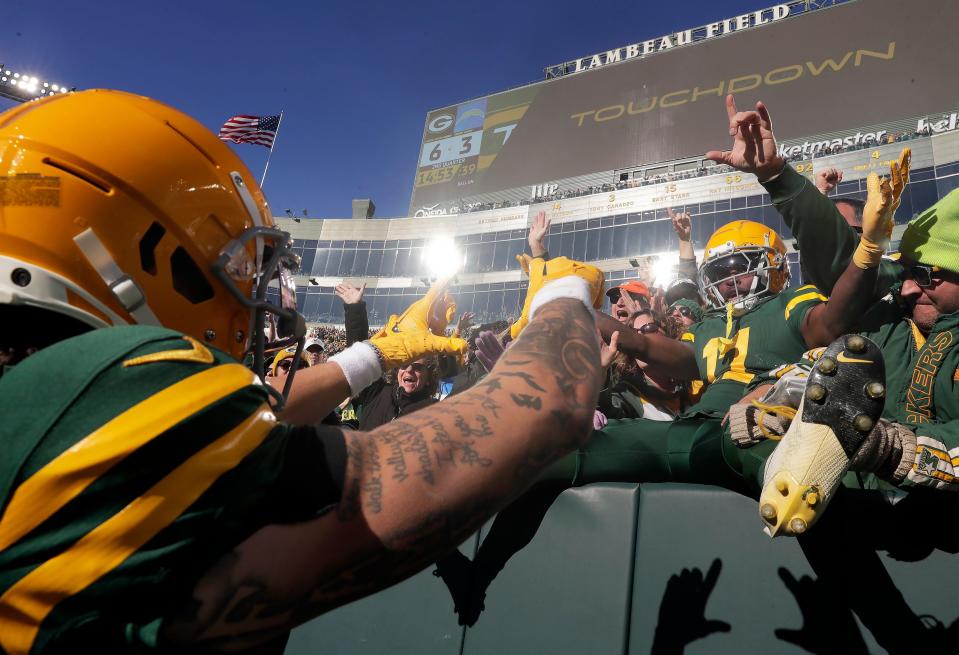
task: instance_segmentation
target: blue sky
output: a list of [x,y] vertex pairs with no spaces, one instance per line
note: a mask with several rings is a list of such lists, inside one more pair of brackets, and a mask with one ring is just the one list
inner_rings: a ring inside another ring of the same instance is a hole
[[[271,114],[285,112],[264,189],[275,214],[282,215],[285,208],[308,209],[310,217],[348,217],[352,198],[371,197],[377,205],[377,217],[406,216],[426,111],[542,78],[545,66],[770,6],[768,0],[602,3],[531,0],[524,2],[401,2],[331,3],[326,1],[254,2],[103,0],[88,2],[7,0],[0,15],[0,60],[6,67],[79,88],[116,88],[155,97],[188,112],[214,131],[232,114]],[[268,150],[257,145],[232,146],[259,178]]]

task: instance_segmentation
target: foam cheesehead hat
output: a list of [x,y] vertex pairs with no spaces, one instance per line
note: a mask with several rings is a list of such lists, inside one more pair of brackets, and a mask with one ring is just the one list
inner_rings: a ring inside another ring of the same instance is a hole
[[959,189],[955,189],[908,223],[900,244],[900,252],[914,261],[959,273]]

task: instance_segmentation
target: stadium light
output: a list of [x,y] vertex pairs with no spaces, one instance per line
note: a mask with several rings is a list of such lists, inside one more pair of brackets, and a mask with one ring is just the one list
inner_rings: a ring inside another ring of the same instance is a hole
[[676,273],[672,262],[664,257],[660,256],[653,265],[652,270],[655,277],[655,281],[656,285],[662,288],[666,288],[676,277]]
[[463,256],[458,250],[452,238],[448,237],[440,237],[429,241],[423,249],[422,260],[426,267],[429,277],[435,279],[445,278],[454,276],[460,269],[463,263]]
[[0,96],[21,102],[57,94],[67,93],[70,89],[63,85],[42,81],[33,75],[20,73],[6,68],[0,63]]

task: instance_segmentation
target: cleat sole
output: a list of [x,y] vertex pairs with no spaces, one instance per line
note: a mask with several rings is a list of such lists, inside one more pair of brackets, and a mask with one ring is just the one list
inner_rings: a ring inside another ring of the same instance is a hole
[[763,490],[760,497],[760,513],[766,533],[772,536],[801,534],[811,528],[831,500],[854,455],[875,425],[883,409],[885,393],[885,373],[882,355],[875,343],[858,335],[838,339],[829,346],[810,372],[803,401],[787,432],[766,463]]

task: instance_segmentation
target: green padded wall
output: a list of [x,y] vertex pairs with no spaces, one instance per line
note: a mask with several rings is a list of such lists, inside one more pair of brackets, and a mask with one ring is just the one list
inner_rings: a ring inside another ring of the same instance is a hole
[[[561,655],[803,653],[954,652],[959,639],[959,604],[953,582],[959,579],[959,497],[941,492],[888,495],[849,491],[838,496],[822,520],[803,539],[769,539],[762,532],[754,500],[715,487],[673,484],[600,484],[563,492],[549,510],[530,544],[513,556],[487,590],[486,609],[473,629],[459,628],[447,587],[427,570],[393,588],[320,617],[293,632],[285,655],[330,654],[504,655],[545,653]],[[473,536],[460,551],[474,558],[479,539]]]
[[[381,654],[410,655],[460,655],[464,630],[459,626],[446,590],[442,583],[431,574],[434,567],[430,567],[401,583],[381,592],[330,612],[300,627],[292,632],[284,655],[377,655]],[[475,551],[477,539],[475,535],[460,546],[461,552],[471,557]]]
[[636,485],[616,484],[599,484],[564,492],[556,500],[529,546],[515,555],[489,587],[486,600],[486,609],[475,626],[466,631],[464,655],[564,653],[596,655],[625,652],[636,507],[638,489]]
[[[959,602],[950,582],[959,578],[959,558],[932,548],[933,540],[955,552],[955,528],[940,520],[958,508],[950,494],[927,495],[925,499],[916,494],[893,507],[877,493],[848,492],[838,497],[820,522],[801,540],[785,538],[769,539],[762,531],[755,500],[705,485],[651,484],[641,486],[629,653],[684,652],[688,654],[841,652],[846,653],[916,652],[921,648],[954,650],[956,641],[935,624],[951,625],[959,615]],[[720,569],[711,593],[706,587],[705,576],[718,558]],[[706,624],[703,619],[727,622],[728,633]],[[878,549],[891,548],[896,556],[919,560],[910,562],[897,561]],[[676,651],[675,646],[711,630],[716,630]],[[683,578],[682,569],[698,569],[701,579],[692,572]],[[653,639],[661,622],[660,639]]]

